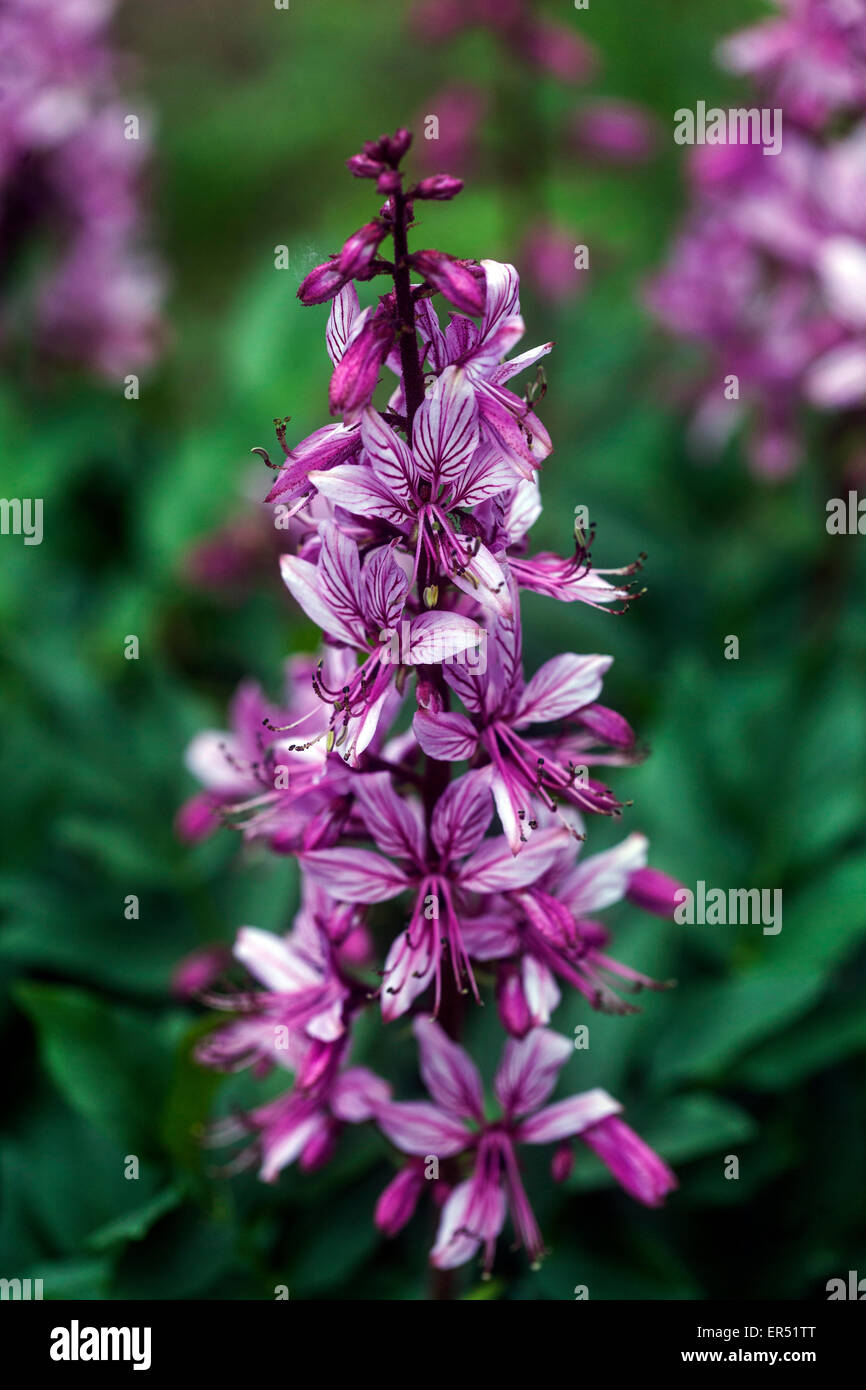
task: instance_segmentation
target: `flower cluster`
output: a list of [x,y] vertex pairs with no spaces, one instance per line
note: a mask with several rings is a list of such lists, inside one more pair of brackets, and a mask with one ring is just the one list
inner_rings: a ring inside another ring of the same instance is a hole
[[783,133],[781,152],[767,158],[758,144],[716,143],[696,148],[690,161],[691,205],[667,266],[649,289],[650,306],[672,332],[701,344],[713,364],[700,389],[693,432],[699,447],[718,448],[748,413],[750,429],[749,461],[755,472],[767,478],[785,477],[798,463],[802,407],[843,415],[866,405],[866,3],[862,0],[785,0],[785,15],[735,35],[722,45],[719,56],[725,67],[753,78],[752,103],[782,111]]
[[[162,288],[160,273],[138,247],[139,184],[147,150],[146,132],[127,124],[129,113],[119,102],[114,75],[115,63],[105,35],[115,0],[4,0],[0,8],[0,208],[3,237],[1,329],[5,337],[29,327],[32,312],[40,345],[47,352],[82,362],[102,374],[116,376],[148,362],[154,353]],[[26,312],[12,300],[8,281],[17,248],[34,233],[60,248]]]
[[[298,294],[307,305],[330,301],[331,423],[290,448],[283,425],[277,430],[285,455],[267,500],[292,514],[299,544],[280,561],[286,587],[323,634],[321,653],[288,662],[284,699],[276,706],[253,684],[243,684],[233,703],[230,732],[201,732],[189,748],[188,765],[204,787],[179,813],[180,833],[195,840],[226,820],[301,866],[302,908],[285,938],[246,925],[238,934],[233,955],[248,977],[242,988],[227,983],[219,951],[183,965],[178,987],[233,1015],[200,1044],[200,1061],[222,1070],[283,1068],[295,1078],[284,1096],[215,1127],[216,1142],[247,1138],[237,1162],[257,1162],[266,1182],[295,1160],[307,1170],[328,1161],[344,1124],[374,1122],[408,1160],[380,1199],[375,1221],[390,1234],[410,1219],[434,1158],[442,1220],[431,1260],[442,1269],[463,1263],[482,1247],[487,1268],[508,1208],[517,1235],[535,1260],[543,1246],[520,1176],[517,1145],[555,1144],[554,1178],[565,1179],[575,1136],[597,1153],[632,1196],[655,1206],[676,1183],[669,1169],[620,1118],[620,1105],[599,1089],[545,1105],[573,1045],[548,1028],[565,985],[599,1009],[627,1012],[621,991],[663,987],[612,958],[600,912],[625,897],[658,915],[673,915],[675,883],[647,865],[646,839],[633,833],[612,849],[584,857],[585,817],[620,814],[620,801],[589,769],[637,759],[635,735],[623,717],[600,702],[608,656],[563,654],[526,674],[521,651],[520,589],[618,611],[633,597],[630,565],[607,576],[591,567],[588,536],[578,531],[573,555],[531,554],[526,535],[540,511],[537,473],[552,444],[536,411],[537,383],[520,397],[506,384],[549,353],[552,343],[509,357],[524,332],[514,267],[408,247],[415,203],[455,197],[460,180],[436,175],[407,188],[400,165],[411,140],[403,130],[365,146],[347,165],[386,199],[379,213],[303,281]],[[364,1067],[347,1066],[358,1017],[373,1007],[387,1024],[412,1015],[429,1102],[394,1102],[389,1084]],[[453,1039],[463,1005],[479,999],[491,985],[508,1040],[494,1085],[501,1117],[488,1120],[476,1067]],[[391,287],[362,310],[356,286],[382,275]],[[396,935],[387,931],[391,901],[405,914]],[[394,378],[387,400],[373,404],[384,372]],[[380,960],[378,989],[370,984],[369,966]],[[435,310],[450,305],[446,326]]]

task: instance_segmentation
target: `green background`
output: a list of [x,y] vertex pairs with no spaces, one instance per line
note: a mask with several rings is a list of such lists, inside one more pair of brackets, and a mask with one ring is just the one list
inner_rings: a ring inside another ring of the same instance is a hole
[[[189,547],[230,521],[252,516],[269,479],[248,450],[273,444],[272,417],[292,415],[291,440],[327,422],[326,308],[301,309],[297,281],[375,210],[372,185],[349,178],[342,161],[366,139],[424,116],[430,94],[456,77],[483,83],[496,102],[477,176],[453,204],[426,206],[415,242],[467,256],[516,259],[529,215],[542,210],[592,251],[584,292],[553,307],[523,293],[528,345],[555,337],[542,414],[554,440],[533,548],[569,550],[573,507],[584,502],[598,525],[595,562],[617,566],[647,550],[646,594],[623,618],[528,596],[525,609],[528,669],[560,650],[609,651],[616,659],[604,694],[652,746],[647,763],[614,774],[616,790],[635,801],[620,825],[590,824],[593,849],[634,828],[651,836],[653,863],[686,883],[782,888],[785,926],[775,938],[754,927],[674,926],[626,907],[612,913],[618,958],[679,985],[627,1019],[600,1017],[568,998],[553,1020],[562,1033],[588,1021],[592,1044],[565,1068],[561,1093],[603,1084],[626,1103],[629,1120],[676,1167],[682,1186],[660,1213],[637,1207],[583,1154],[564,1191],[549,1182],[546,1153],[528,1155],[526,1181],[551,1253],[537,1273],[502,1240],[493,1281],[465,1269],[456,1286],[463,1297],[569,1300],[580,1283],[596,1298],[822,1298],[825,1280],[866,1266],[863,1212],[866,1076],[866,685],[863,538],[827,537],[823,523],[834,470],[813,427],[802,472],[782,487],[752,481],[735,442],[717,468],[698,468],[686,449],[680,383],[695,355],[665,340],[640,307],[640,285],[660,261],[683,202],[679,155],[669,136],[675,107],[738,92],[711,62],[715,40],[763,11],[757,4],[662,0],[545,8],[599,45],[605,72],[575,92],[516,70],[488,33],[470,33],[438,50],[409,36],[406,7],[381,0],[293,0],[289,12],[233,0],[141,0],[120,10],[117,40],[136,60],[128,85],[157,118],[151,204],[156,241],[171,274],[166,352],[136,401],[82,375],[13,364],[0,387],[2,494],[44,498],[45,541],[37,548],[3,537],[0,1011],[4,1051],[0,1274],[43,1278],[46,1298],[271,1298],[277,1284],[299,1299],[425,1299],[431,1208],[391,1242],[370,1221],[376,1196],[395,1169],[386,1143],[366,1128],[345,1132],[336,1160],[311,1177],[290,1169],[275,1187],[219,1175],[197,1135],[208,1116],[265,1095],[263,1086],[202,1073],[188,1055],[205,1016],[170,1000],[171,967],[196,944],[230,939],[240,923],[285,930],[297,901],[293,864],[244,851],[229,831],[192,850],[174,840],[171,817],[192,788],[181,755],[198,727],[221,727],[229,692],[250,671],[277,694],[282,658],[316,636],[282,591],[272,559],[233,593],[206,591],[188,580]],[[544,138],[588,92],[640,100],[658,114],[660,157],[642,170],[591,169]],[[354,1056],[386,1073],[403,1099],[420,1095],[408,1029],[369,1017]],[[491,1074],[501,1034],[491,1008],[469,1019],[470,1044]],[[139,636],[140,660],[124,660],[125,635]],[[140,920],[124,919],[126,895],[140,896]],[[273,269],[278,244],[290,247],[290,270]],[[740,637],[739,661],[722,656],[729,633]],[[740,1156],[739,1180],[723,1178],[728,1154]],[[128,1154],[142,1162],[138,1181],[123,1178]]]

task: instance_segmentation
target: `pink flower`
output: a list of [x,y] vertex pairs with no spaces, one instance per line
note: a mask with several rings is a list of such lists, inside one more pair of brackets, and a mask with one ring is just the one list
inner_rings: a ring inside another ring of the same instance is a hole
[[558,1144],[577,1136],[591,1145],[630,1194],[649,1205],[658,1205],[676,1184],[673,1174],[622,1121],[610,1128],[622,1107],[600,1088],[547,1105],[561,1068],[574,1050],[569,1040],[544,1029],[536,1029],[520,1041],[507,1041],[494,1081],[494,1091],[501,1110],[500,1118],[490,1121],[485,1113],[480,1075],[465,1050],[449,1040],[437,1023],[417,1018],[413,1026],[419,1049],[421,1075],[433,1102],[384,1102],[375,1108],[376,1124],[403,1153],[442,1160],[466,1154],[472,1157],[472,1174],[454,1187],[443,1208],[430,1262],[442,1269],[463,1265],[482,1249],[485,1271],[492,1267],[496,1242],[509,1212],[516,1237],[534,1263],[544,1254],[542,1237],[523,1186],[516,1150],[519,1145]]
[[217,1146],[252,1137],[252,1141],[232,1161],[233,1171],[258,1162],[261,1181],[274,1183],[283,1169],[296,1162],[307,1172],[322,1166],[333,1155],[341,1132],[346,1124],[357,1124],[373,1118],[379,1105],[388,1101],[390,1086],[364,1066],[340,1069],[345,1051],[345,1040],[333,1043],[314,1042],[299,1046],[288,1064],[297,1072],[293,1088],[276,1099],[239,1116],[211,1125],[207,1143]]
[[[418,709],[412,726],[423,751],[442,761],[480,760],[490,767],[489,783],[506,837],[517,855],[538,823],[532,808],[554,812],[560,799],[582,810],[618,815],[621,805],[609,789],[580,773],[587,763],[618,763],[634,760],[630,750],[635,738],[625,720],[606,721],[622,751],[596,752],[598,722],[595,704],[612,657],[566,654],[550,659],[527,683],[522,671],[519,621],[515,610],[509,620],[496,620],[488,635],[486,673],[482,676],[450,666],[444,678],[465,704],[468,714],[434,709]],[[522,731],[536,724],[545,724],[566,718],[577,728],[566,735],[531,737]],[[579,834],[579,826],[572,821],[572,829]]]
[[[346,653],[332,685],[324,671],[315,680],[315,691],[331,707],[327,749],[335,748],[345,760],[355,765],[373,738],[397,669],[388,639],[401,621],[410,582],[390,546],[371,551],[362,564],[357,544],[331,523],[323,523],[319,531],[321,543],[317,564],[295,556],[282,556],[281,569],[284,582],[305,612]],[[446,659],[475,645],[481,635],[476,621],[454,612],[427,611],[409,621],[398,664],[413,666]],[[336,468],[323,476],[333,497],[333,480],[341,471]],[[351,653],[358,652],[365,658],[359,666]],[[288,744],[289,752],[301,751],[301,745]]]
[[388,858],[369,850],[341,848],[307,852],[301,859],[304,869],[338,900],[351,903],[384,902],[409,890],[416,896],[408,927],[393,942],[383,969],[382,1014],[386,1022],[403,1015],[433,980],[435,984],[434,1013],[441,999],[443,950],[450,954],[456,987],[462,989],[464,976],[479,997],[463,935],[471,895],[516,889],[534,882],[549,867],[568,832],[558,826],[539,832],[517,860],[505,839],[483,839],[493,816],[487,777],[473,773],[451,784],[436,804],[431,818],[429,845],[425,840],[418,805],[396,795],[387,773],[365,776],[356,785],[357,806],[373,841]]
[[[565,843],[544,873],[518,891],[489,899],[480,916],[468,924],[464,934],[469,954],[478,959],[501,961],[498,1002],[504,1026],[514,1036],[523,1037],[530,1028],[548,1023],[561,998],[556,976],[570,985],[596,1008],[619,1015],[636,1011],[613,991],[612,983],[633,991],[671,987],[619,963],[606,953],[609,935],[594,914],[627,897],[656,912],[661,906],[657,893],[647,894],[647,878],[654,888],[662,877],[646,867],[647,841],[641,834],[633,834],[612,849],[574,861],[579,845]],[[674,907],[672,890],[669,905],[665,915],[673,916]],[[679,886],[665,880],[674,891]]]

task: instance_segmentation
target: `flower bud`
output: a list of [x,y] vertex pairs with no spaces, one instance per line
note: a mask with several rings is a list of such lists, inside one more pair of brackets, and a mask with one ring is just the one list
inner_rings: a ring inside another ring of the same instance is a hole
[[232,961],[232,955],[229,948],[219,943],[195,950],[182,958],[173,971],[171,979],[171,992],[176,998],[185,1000],[197,997],[210,987]]
[[364,178],[377,178],[383,171],[384,166],[381,161],[371,159],[365,154],[359,154],[346,159],[346,166],[355,177]]
[[413,196],[420,199],[448,200],[454,197],[462,190],[464,185],[462,179],[446,174],[439,174],[424,179],[416,185],[412,191]]
[[338,259],[339,270],[346,280],[363,277],[375,255],[378,246],[386,235],[386,230],[377,219],[363,226],[345,241]]
[[423,250],[415,253],[409,258],[411,266],[460,311],[477,317],[483,312],[485,299],[484,281],[478,278],[468,265],[436,250]]
[[326,262],[314,268],[304,279],[298,289],[297,296],[305,306],[320,304],[334,298],[350,277],[340,269],[339,258],[333,257]]
[[402,184],[402,176],[397,170],[387,170],[379,176],[377,183],[377,192],[386,196],[390,196],[400,191]]
[[186,843],[196,843],[206,838],[218,828],[220,821],[216,808],[216,800],[210,793],[204,792],[193,796],[182,805],[176,815],[174,825],[175,833],[180,840]]
[[382,1192],[375,1207],[374,1222],[377,1228],[388,1236],[394,1236],[404,1227],[414,1214],[424,1184],[423,1167],[420,1161],[411,1161],[402,1168]]
[[329,393],[331,414],[342,414],[349,424],[358,417],[370,400],[377,382],[380,370],[390,351],[396,336],[392,313],[381,303],[376,312],[371,315],[352,341],[333,373]]
[[598,101],[584,106],[575,118],[571,127],[571,138],[579,151],[596,159],[624,164],[642,162],[652,157],[655,133],[649,116],[637,105],[621,101]]
[[523,58],[541,71],[567,83],[580,83],[592,76],[598,65],[595,50],[571,30],[557,24],[535,23],[522,32],[520,38],[520,51]]
[[375,141],[365,141],[363,148],[363,155],[369,159],[384,164],[394,166],[398,164],[410,147],[412,139],[411,133],[406,128],[399,128],[393,136],[383,136]]
[[626,896],[632,902],[643,909],[656,915],[672,918],[677,905],[676,894],[683,891],[680,884],[668,876],[651,867],[646,867],[637,870],[630,875]]
[[525,1037],[533,1026],[534,1020],[526,999],[519,970],[514,964],[509,963],[500,967],[497,977],[496,1000],[499,1016],[504,1028],[511,1036],[519,1039]]
[[308,1172],[316,1171],[327,1164],[333,1156],[336,1146],[338,1126],[332,1122],[315,1131],[303,1148],[299,1160],[299,1166],[303,1171]]

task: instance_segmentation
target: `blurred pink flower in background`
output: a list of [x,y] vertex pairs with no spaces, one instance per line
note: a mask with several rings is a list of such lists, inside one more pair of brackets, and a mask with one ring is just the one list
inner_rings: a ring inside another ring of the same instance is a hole
[[549,221],[538,221],[530,227],[523,243],[521,258],[537,292],[542,299],[550,303],[555,303],[575,297],[584,287],[586,272],[575,269],[575,245],[573,235]]
[[477,162],[480,128],[489,110],[489,100],[483,89],[475,85],[465,83],[451,85],[436,92],[429,98],[424,112],[420,114],[419,127],[423,129],[428,112],[435,114],[438,122],[438,139],[418,141],[418,157],[427,168],[437,168],[444,164],[461,174],[469,172]]
[[[150,145],[143,115],[119,104],[115,75],[116,63],[105,32],[114,10],[114,0],[3,0],[0,11],[0,312],[2,335],[35,336],[44,352],[79,362],[106,376],[120,377],[151,362],[158,348],[163,276],[157,264],[140,243],[140,184]],[[53,259],[31,296],[12,296],[10,283],[19,246],[37,237],[53,248]]]
[[608,100],[598,100],[586,104],[576,112],[570,124],[569,135],[575,149],[583,156],[617,164],[644,163],[654,155],[657,142],[657,132],[654,120],[643,108],[632,102]]
[[[692,434],[698,451],[716,452],[746,417],[749,423],[748,461],[755,473],[769,480],[786,477],[800,462],[803,406],[839,413],[866,406],[866,121],[864,117],[866,5],[855,0],[812,0],[786,5],[787,17],[739,34],[720,50],[728,65],[754,74],[760,86],[744,102],[783,102],[782,148],[769,158],[758,144],[712,144],[695,148],[687,164],[692,200],[665,267],[648,289],[648,303],[669,330],[702,346],[711,365],[699,389]],[[831,133],[820,128],[831,114],[838,121]]]
[[[585,286],[574,260],[577,236],[545,212],[547,182],[541,174],[552,159],[567,159],[572,167],[576,154],[583,164],[637,165],[650,160],[655,152],[656,134],[653,118],[636,103],[606,98],[590,99],[571,111],[564,123],[535,108],[539,74],[569,88],[585,83],[598,75],[603,64],[595,48],[572,25],[540,19],[533,5],[521,0],[427,0],[412,9],[412,25],[418,39],[427,44],[451,44],[461,32],[471,28],[487,30],[498,43],[497,70],[504,78],[489,82],[489,93],[481,83],[450,85],[429,97],[417,123],[428,137],[418,145],[421,157],[429,165],[443,161],[460,173],[475,172],[482,164],[483,124],[489,117],[494,128],[504,122],[503,110],[508,106],[513,120],[515,97],[509,76],[521,72],[533,81],[531,93],[524,85],[520,99],[528,104],[526,115],[533,134],[525,139],[533,154],[527,160],[512,155],[502,178],[510,193],[523,195],[527,211],[522,234],[524,276],[548,305],[575,297]],[[429,136],[427,122],[436,117],[435,134]]]

